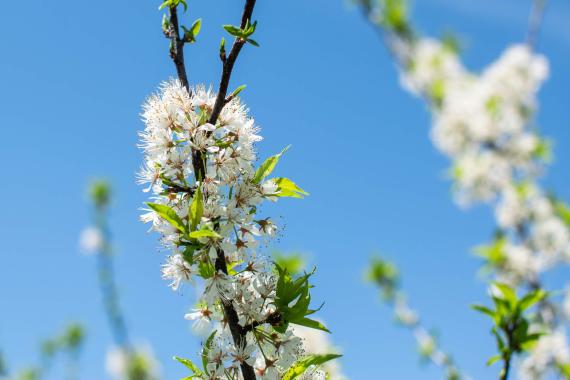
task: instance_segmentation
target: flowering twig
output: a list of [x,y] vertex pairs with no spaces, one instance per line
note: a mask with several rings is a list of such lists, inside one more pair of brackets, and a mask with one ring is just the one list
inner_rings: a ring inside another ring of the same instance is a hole
[[[227,91],[235,61],[245,43],[259,46],[251,37],[258,24],[250,22],[255,0],[248,0],[245,4],[240,26],[224,25],[224,29],[235,38],[230,54],[226,55],[224,39],[221,45],[222,74],[218,94],[202,86],[185,87],[180,80],[171,80],[163,85],[159,94],[150,97],[144,106],[145,129],[141,134],[145,163],[140,173],[141,183],[149,183],[153,194],[148,211],[141,219],[152,224],[152,229],[160,233],[163,245],[172,251],[162,269],[163,278],[171,280],[173,290],[198,276],[205,281],[204,291],[196,308],[184,317],[194,321],[193,331],[210,336],[202,344],[203,369],[186,359],[176,358],[191,370],[194,378],[218,378],[254,380],[256,375],[268,378],[295,376],[302,373],[320,374],[317,366],[333,359],[339,355],[304,355],[299,339],[288,326],[294,324],[329,332],[323,324],[308,317],[317,311],[310,308],[310,288],[309,279],[314,272],[294,276],[256,252],[257,239],[274,236],[276,227],[270,219],[257,217],[258,207],[264,200],[274,201],[282,197],[301,198],[308,194],[287,177],[267,178],[287,149],[266,159],[256,170],[254,144],[261,140],[258,127],[237,95],[245,86],[240,86],[228,97]],[[199,24],[198,20],[190,29],[185,28],[185,40],[194,41]],[[185,0],[165,0],[161,7],[186,5]],[[172,30],[168,20],[166,28],[162,29]]]

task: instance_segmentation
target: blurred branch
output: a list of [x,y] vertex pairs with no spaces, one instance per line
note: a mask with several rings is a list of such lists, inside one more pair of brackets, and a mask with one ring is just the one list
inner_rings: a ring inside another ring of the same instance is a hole
[[376,285],[381,292],[382,298],[386,304],[392,308],[396,321],[410,331],[413,335],[418,345],[419,353],[422,358],[429,361],[444,371],[447,380],[457,380],[465,378],[458,369],[451,355],[443,351],[439,346],[434,334],[430,333],[422,324],[418,313],[409,306],[405,293],[401,290],[400,281],[398,270],[394,264],[378,257],[373,258],[366,274],[366,279]]
[[529,24],[527,34],[526,42],[532,51],[537,47],[541,27],[544,17],[544,13],[546,6],[547,0],[533,0],[533,4],[531,10],[529,18]]
[[94,225],[99,232],[101,240],[98,245],[97,260],[97,272],[104,306],[111,331],[114,340],[117,345],[129,352],[131,348],[129,340],[127,325],[120,305],[115,276],[110,232],[108,226],[108,211],[111,200],[111,189],[109,183],[104,180],[98,180],[93,183],[90,188],[90,192],[94,206]]

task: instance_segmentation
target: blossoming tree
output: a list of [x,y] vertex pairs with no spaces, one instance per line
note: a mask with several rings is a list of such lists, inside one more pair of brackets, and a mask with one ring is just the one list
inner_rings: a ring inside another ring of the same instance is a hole
[[254,145],[261,140],[259,128],[238,96],[245,85],[228,94],[231,75],[241,50],[247,45],[259,46],[253,38],[258,23],[251,20],[256,0],[246,0],[239,26],[224,25],[224,29],[234,38],[230,48],[222,38],[219,54],[223,66],[219,87],[216,92],[204,85],[190,86],[184,64],[184,45],[195,42],[201,27],[201,19],[196,20],[189,28],[181,25],[178,11],[187,8],[186,0],[165,0],[159,8],[167,10],[162,25],[164,33],[170,41],[170,53],[179,78],[166,81],[157,93],[145,102],[143,116],[145,128],[141,135],[141,147],[144,153],[144,164],[140,174],[140,183],[148,185],[145,191],[152,193],[147,212],[141,218],[160,234],[160,240],[169,253],[161,272],[174,291],[197,278],[204,287],[197,307],[187,314],[186,318],[194,321],[196,331],[207,334],[201,351],[202,367],[187,359],[177,358],[192,372],[189,378],[212,379],[317,379],[326,376],[317,366],[338,356],[334,354],[310,354],[304,352],[301,339],[294,334],[291,324],[327,331],[323,324],[308,317],[319,309],[311,309],[310,278],[315,271],[296,276],[271,261],[256,249],[260,239],[270,239],[278,228],[269,217],[258,215],[260,203],[284,197],[301,198],[308,194],[287,177],[269,177],[287,148],[254,167],[256,157]]

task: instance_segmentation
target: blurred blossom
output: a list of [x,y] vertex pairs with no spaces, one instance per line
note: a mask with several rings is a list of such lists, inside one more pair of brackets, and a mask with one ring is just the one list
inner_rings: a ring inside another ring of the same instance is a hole
[[80,239],[79,243],[81,251],[86,254],[95,254],[102,249],[104,240],[101,232],[98,228],[92,227],[87,227],[82,231],[80,235]]
[[[304,351],[308,354],[327,354],[335,352],[339,352],[339,349],[334,346],[330,338],[330,334],[323,331],[314,329],[299,325],[291,325],[290,327],[294,334],[300,338],[301,338]],[[327,375],[326,379],[331,380],[347,380],[347,378],[342,372],[339,362],[335,360],[326,363],[322,366]]]

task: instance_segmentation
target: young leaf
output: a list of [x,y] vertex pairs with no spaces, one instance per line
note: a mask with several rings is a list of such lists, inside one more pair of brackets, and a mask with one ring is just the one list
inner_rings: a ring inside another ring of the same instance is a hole
[[208,356],[212,346],[213,340],[217,331],[213,331],[204,344],[201,356],[202,356],[202,360],[203,368],[208,372],[207,366],[208,362]]
[[304,318],[288,321],[291,323],[315,329],[324,331],[330,333],[330,329],[329,331],[322,323],[312,319],[304,317]]
[[223,237],[214,231],[206,229],[201,229],[203,230],[199,230],[188,233],[190,238],[195,238],[195,239],[207,237],[208,238],[214,238],[219,239]]
[[190,32],[191,30],[193,36],[196,37],[199,33],[201,29],[202,21],[202,19],[200,18],[193,23],[190,29]]
[[201,189],[201,186],[197,186],[197,188],[192,201],[189,212],[190,222],[190,231],[194,231],[199,224],[203,215],[204,210],[203,197]]
[[276,184],[278,188],[278,192],[275,196],[281,197],[285,197],[304,198],[302,197],[310,194],[308,193],[296,185],[294,182],[287,178],[279,177],[281,178],[275,178],[271,180]]
[[499,360],[502,359],[502,355],[498,354],[499,355],[496,355],[487,360],[486,365],[489,366],[490,366]]
[[246,87],[246,85],[245,84],[240,86],[233,91],[230,96],[232,98],[236,96],[243,91]]
[[192,371],[194,372],[192,373],[196,375],[200,375],[203,373],[202,372],[191,360],[183,358],[176,356],[172,357],[177,361],[179,362]]
[[223,28],[231,35],[238,38],[244,38],[245,36],[243,31],[238,27],[231,25],[223,25]]
[[167,221],[175,228],[181,232],[186,234],[187,228],[183,222],[176,212],[171,208],[169,206],[147,202],[146,205],[156,212],[159,216]]
[[314,366],[321,365],[331,360],[341,357],[343,355],[333,354],[326,354],[322,355],[310,355],[298,361],[291,366],[283,375],[282,380],[293,380],[297,378],[304,373],[309,367]]
[[518,309],[522,312],[531,307],[536,303],[541,301],[547,297],[547,292],[541,289],[537,289],[537,290],[532,291],[525,295],[518,303]]
[[264,161],[261,165],[256,171],[253,177],[252,182],[256,184],[260,183],[264,178],[271,174],[282,155],[291,147],[287,146],[278,154],[270,157]]
[[213,277],[215,270],[214,266],[208,261],[207,262],[201,261],[198,265],[198,272],[201,277],[205,279],[207,279]]
[[471,305],[472,310],[473,309],[489,316],[492,318],[495,318],[495,312],[492,310],[484,306],[480,305]]
[[256,47],[260,47],[259,43],[252,39],[247,38],[249,39],[245,40],[252,45]]
[[515,291],[512,288],[505,284],[497,282],[494,282],[492,286],[494,287],[494,289],[499,293],[494,295],[504,300],[513,308],[513,306],[517,304],[518,298]]

